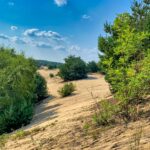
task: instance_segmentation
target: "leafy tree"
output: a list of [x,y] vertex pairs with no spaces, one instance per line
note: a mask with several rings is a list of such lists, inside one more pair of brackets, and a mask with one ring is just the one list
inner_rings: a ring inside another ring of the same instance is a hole
[[60,67],[59,76],[66,81],[75,80],[82,79],[87,77],[87,71],[85,62],[79,57],[71,56],[69,56],[69,57],[65,59],[65,64],[64,64]]
[[100,56],[100,60],[99,64],[103,69],[106,75],[106,80],[110,83],[112,92],[114,92],[116,98],[119,102],[122,113],[121,114],[127,118],[130,118],[131,109],[131,105],[135,104],[147,95],[150,88],[149,80],[150,80],[149,76],[150,72],[149,67],[150,69],[150,62],[147,60],[150,59],[149,52],[150,54],[150,8],[150,4],[148,0],[144,0],[143,2],[139,3],[135,1],[131,8],[132,8],[132,14],[126,13],[121,14],[116,17],[113,24],[105,23],[105,31],[108,35],[105,37],[100,36],[98,42],[99,50],[103,53]]
[[93,73],[98,72],[98,64],[97,66],[96,62],[92,61],[87,64],[87,68],[88,72],[89,72]]
[[10,132],[16,129],[29,123],[32,118],[34,105],[36,98],[41,99],[41,96],[45,96],[45,82],[43,78],[38,75],[37,76],[35,64],[33,60],[29,58],[29,59],[25,58],[23,54],[16,54],[14,50],[15,49],[3,48],[4,47],[0,48],[0,133]]

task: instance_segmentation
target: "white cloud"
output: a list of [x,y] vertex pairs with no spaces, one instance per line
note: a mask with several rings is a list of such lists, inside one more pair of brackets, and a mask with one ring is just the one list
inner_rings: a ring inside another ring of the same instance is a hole
[[51,31],[40,30],[35,28],[31,29],[24,30],[26,31],[23,33],[23,35],[28,36],[34,38],[34,37],[45,38],[50,38],[56,40],[62,40],[62,37],[59,33]]
[[92,17],[86,14],[85,13],[82,17],[82,19],[87,19],[87,20],[91,18]]
[[10,6],[14,6],[14,2],[10,2],[12,1],[8,2],[9,7]]
[[20,38],[16,36],[12,36],[14,37],[10,37],[9,40],[15,43],[20,44],[29,44],[29,41],[23,38]]
[[66,5],[67,5],[67,0],[54,0],[55,4],[59,7]]
[[34,29],[29,29],[25,30],[25,33],[24,31],[23,35],[28,36],[35,36],[36,34],[39,30],[40,29],[32,28]]
[[50,48],[54,50],[64,50],[64,51],[66,50],[66,46],[68,45],[66,38],[61,35],[57,32],[55,32],[50,30],[46,31],[47,30],[42,30],[35,28],[31,28],[33,29],[26,29],[23,34],[23,36],[29,39],[30,39],[30,45],[31,45],[35,47],[47,49],[51,49]]
[[8,43],[6,44],[10,44],[14,47],[26,50],[28,51],[28,54],[35,54],[32,56],[36,56],[38,52],[39,54],[40,52],[39,57],[44,58],[48,58],[48,56],[52,59],[56,59],[57,56],[58,61],[62,61],[63,59],[69,55],[74,55],[79,56],[86,61],[97,60],[98,60],[98,52],[97,48],[87,48],[81,47],[77,45],[71,43],[68,38],[66,38],[57,32],[51,31],[42,30],[34,28],[32,29],[28,29],[24,31],[24,32],[17,36],[11,36],[3,34],[0,34],[0,36],[1,42]]
[[0,39],[9,40],[9,37],[7,35],[1,34],[0,35]]
[[13,30],[13,31],[18,29],[18,27],[16,26],[11,26],[10,29]]
[[18,36],[8,36],[4,34],[0,34],[0,39],[5,40],[9,41],[7,42],[12,42],[18,44],[28,44],[28,41],[26,39],[17,37]]

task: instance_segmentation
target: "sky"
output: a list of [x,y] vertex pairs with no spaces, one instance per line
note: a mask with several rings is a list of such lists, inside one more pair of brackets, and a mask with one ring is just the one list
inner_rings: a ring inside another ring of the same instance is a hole
[[98,54],[99,52],[97,47],[98,43],[98,37],[101,35],[106,36],[103,30],[103,26],[106,21],[112,23],[116,16],[121,13],[126,12],[130,12],[130,7],[133,1],[131,0],[0,0],[0,45],[6,47],[15,48],[18,53],[22,52],[28,57],[32,57],[36,59],[48,60],[50,61],[63,62],[64,58],[70,55],[74,55],[79,56],[87,62],[93,60],[98,61]]

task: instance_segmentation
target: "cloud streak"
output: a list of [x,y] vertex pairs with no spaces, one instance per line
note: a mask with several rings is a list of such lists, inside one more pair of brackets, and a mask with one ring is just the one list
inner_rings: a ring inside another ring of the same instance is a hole
[[85,13],[82,17],[82,19],[88,20],[92,17],[90,16],[86,14]]
[[54,0],[55,4],[59,7],[66,5],[67,5],[67,0]]
[[9,28],[13,31],[17,30],[19,28],[16,26],[12,26]]
[[9,37],[7,35],[1,34],[0,35],[0,39],[9,40]]

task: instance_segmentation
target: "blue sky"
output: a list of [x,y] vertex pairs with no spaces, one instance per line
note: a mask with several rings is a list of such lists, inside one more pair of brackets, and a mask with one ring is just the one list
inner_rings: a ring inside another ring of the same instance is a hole
[[74,55],[81,56],[85,61],[98,60],[98,56],[97,41],[99,35],[106,35],[103,31],[103,24],[107,21],[111,23],[117,14],[125,12],[130,12],[130,7],[133,1],[131,0],[0,0],[0,7],[1,5],[0,14],[0,45],[15,48],[19,52],[24,52],[26,56],[30,57],[30,56],[36,59],[43,59],[53,61],[63,62],[63,59],[69,55]]

